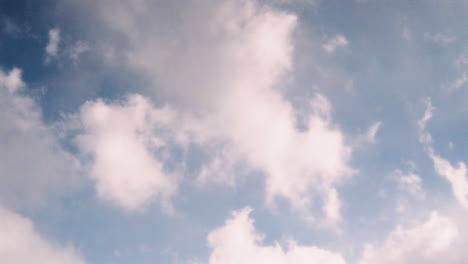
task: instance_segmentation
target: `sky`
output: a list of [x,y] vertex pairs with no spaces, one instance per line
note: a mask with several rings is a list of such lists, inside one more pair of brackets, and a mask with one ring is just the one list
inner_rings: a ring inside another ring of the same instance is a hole
[[95,264],[239,264],[361,264],[466,263],[468,236],[468,124],[468,1],[434,0],[393,1],[385,0],[122,0],[0,0],[0,263]]

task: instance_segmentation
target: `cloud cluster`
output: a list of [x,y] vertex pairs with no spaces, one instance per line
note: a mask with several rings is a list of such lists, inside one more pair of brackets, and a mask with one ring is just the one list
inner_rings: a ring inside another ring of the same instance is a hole
[[[130,1],[100,8],[98,16],[115,32],[121,35],[126,42],[123,61],[131,68],[144,73],[158,89],[153,90],[168,97],[175,108],[182,113],[188,110],[195,117],[188,130],[193,131],[197,139],[193,139],[200,148],[210,150],[212,162],[208,162],[201,170],[200,182],[212,182],[234,184],[241,173],[236,169],[236,164],[245,163],[251,170],[261,171],[265,178],[267,204],[273,205],[276,198],[287,199],[292,207],[310,216],[310,209],[315,197],[321,197],[323,204],[323,213],[330,223],[340,222],[340,201],[336,186],[354,172],[349,165],[352,149],[346,142],[346,137],[332,118],[333,107],[325,96],[318,94],[310,99],[309,115],[306,129],[298,129],[296,111],[290,102],[278,91],[277,86],[291,69],[294,43],[293,32],[297,25],[297,18],[294,14],[272,8],[252,0],[237,1],[202,1],[181,6],[174,2],[168,10],[178,10],[174,14],[153,15],[158,12],[157,6],[148,1]],[[167,15],[175,15],[178,19],[168,32],[162,25]],[[142,23],[150,25],[141,28]]]
[[169,199],[177,188],[177,175],[172,174],[165,169],[161,150],[168,142],[157,133],[161,131],[160,127],[168,127],[169,122],[174,122],[172,111],[168,108],[155,109],[144,97],[137,95],[129,96],[120,103],[107,104],[101,100],[87,102],[82,106],[77,114],[70,121],[78,131],[74,141],[85,160],[89,155],[89,160],[86,164],[90,175],[96,183],[97,195],[101,198],[127,210],[135,210],[140,209],[156,196],[160,197],[163,207],[167,212],[172,210]]
[[[149,88],[134,91],[130,86],[125,97],[116,100],[92,99],[56,123],[73,151],[66,151],[53,127],[43,122],[41,111],[34,99],[25,93],[20,69],[0,73],[0,144],[0,202],[7,204],[29,200],[37,200],[51,191],[63,191],[76,174],[91,178],[98,198],[126,211],[138,211],[157,201],[166,213],[174,212],[172,203],[183,181],[194,179],[185,176],[184,161],[177,160],[181,152],[193,148],[206,154],[202,159],[191,157],[198,162],[195,180],[200,184],[241,185],[240,179],[248,175],[262,175],[265,204],[273,208],[284,199],[297,214],[306,219],[320,218],[327,226],[336,227],[343,221],[340,185],[357,171],[351,165],[353,151],[363,145],[375,143],[383,123],[379,121],[371,125],[365,134],[352,139],[345,133],[336,120],[333,105],[324,91],[316,91],[308,98],[304,113],[300,112],[280,88],[287,81],[294,66],[295,30],[300,26],[298,16],[290,12],[275,8],[262,1],[248,0],[155,1],[145,0],[113,1],[109,0],[89,1],[87,5],[104,25],[96,25],[97,40],[108,45],[104,53],[108,63],[122,64],[130,71],[143,75]],[[223,226],[210,231],[208,238],[210,264],[245,263],[305,263],[346,264],[345,258],[340,254],[323,248],[303,245],[297,241],[266,243],[263,235],[256,230],[248,207],[233,213]],[[433,212],[427,222],[408,228],[398,225],[382,243],[367,244],[359,264],[439,263],[450,258],[459,248],[455,245],[464,232],[452,218]],[[0,241],[0,263],[25,263],[32,258],[37,262],[81,264],[85,262],[73,248],[60,246],[46,239],[35,231],[31,221],[0,206],[0,233],[7,234]],[[434,151],[431,135],[426,126],[432,116],[433,107],[428,100],[427,110],[419,123],[419,138],[437,173],[451,184],[454,195],[463,207],[468,208],[468,182],[466,165],[463,161],[455,165]],[[78,41],[68,47],[61,39],[61,30],[54,28],[48,32],[48,42],[45,51],[48,60],[64,55],[75,63],[82,54],[96,52],[93,42]],[[407,173],[397,170],[398,188],[422,200],[426,196],[421,177],[411,171]],[[318,48],[329,56],[351,44],[343,34],[335,34]],[[441,33],[425,35],[426,40],[445,47],[456,41],[456,37]],[[458,89],[468,82],[464,73],[453,85]],[[411,40],[411,32],[405,28],[403,38]],[[154,103],[164,101],[165,106]]]
[[269,263],[272,264],[281,264],[292,263],[296,264],[309,263],[336,264],[346,264],[345,260],[340,254],[321,248],[310,246],[304,246],[293,240],[288,241],[286,248],[276,242],[272,245],[264,245],[263,240],[263,235],[256,231],[252,220],[249,216],[251,208],[245,208],[239,211],[233,212],[231,218],[227,220],[223,226],[212,231],[208,236],[208,242],[212,251],[209,258],[208,264],[232,264],[236,263],[257,264]]
[[63,150],[52,128],[43,123],[40,109],[32,98],[26,94],[24,90],[25,84],[22,79],[21,69],[15,68],[8,72],[0,71],[0,146],[0,205],[0,262],[17,264],[30,263],[32,259],[37,263],[54,263],[85,264],[84,260],[71,246],[63,247],[44,238],[34,230],[32,222],[28,219],[13,212],[2,206],[7,204],[11,207],[24,206],[40,202],[53,193],[62,192],[69,189],[79,168],[79,163],[69,154]]

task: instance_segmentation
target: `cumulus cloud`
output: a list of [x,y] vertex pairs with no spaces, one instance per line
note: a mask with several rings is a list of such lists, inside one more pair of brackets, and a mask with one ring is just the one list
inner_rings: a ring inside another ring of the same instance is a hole
[[0,148],[0,198],[4,203],[22,204],[41,200],[49,193],[59,192],[64,190],[66,186],[70,187],[77,180],[76,176],[80,164],[67,152],[63,150],[53,129],[42,122],[42,113],[36,102],[24,90],[25,84],[22,79],[22,73],[20,69],[15,68],[8,72],[0,71],[0,144],[3,148]]
[[9,73],[3,72],[5,71],[0,71],[0,84],[7,89],[10,94],[13,94],[19,89],[25,85],[22,79],[22,71],[18,68],[13,68]]
[[75,142],[83,156],[88,158],[87,166],[91,177],[95,180],[98,197],[127,210],[137,210],[142,208],[150,201],[158,196],[166,212],[171,212],[170,198],[176,190],[177,175],[168,171],[164,166],[162,149],[166,147],[166,138],[161,137],[159,127],[170,127],[167,123],[172,121],[173,113],[169,108],[156,108],[144,97],[137,95],[131,95],[121,102],[107,104],[101,100],[86,102],[71,120],[69,126],[75,125],[78,131]]
[[59,49],[60,39],[60,30],[57,28],[52,28],[54,29],[50,29],[48,33],[49,39],[47,45],[45,49],[46,53],[49,57],[56,57],[58,53]]
[[438,154],[436,152],[432,146],[432,135],[426,130],[427,122],[432,118],[434,107],[433,107],[430,99],[426,99],[426,110],[423,117],[418,122],[420,133],[420,141],[424,146],[426,152],[432,161],[436,172],[440,176],[446,179],[451,185],[454,195],[460,204],[468,210],[468,180],[466,164],[463,162],[458,162],[455,166],[449,161]]
[[406,228],[399,226],[393,231],[389,235],[384,242],[380,245],[367,244],[359,264],[369,264],[373,263],[390,264],[431,263],[439,263],[447,261],[450,257],[452,252],[450,252],[452,246],[459,239],[459,231],[457,225],[449,218],[441,215],[437,212],[432,212],[430,218],[424,223],[410,228]]
[[231,217],[220,227],[212,231],[208,236],[208,244],[212,251],[209,258],[209,264],[232,264],[236,263],[255,264],[280,264],[293,263],[297,264],[306,263],[337,264],[345,264],[346,262],[341,255],[328,250],[312,246],[304,246],[293,240],[288,241],[287,246],[283,246],[276,242],[271,245],[264,245],[263,240],[264,236],[256,231],[254,225],[253,221],[249,216],[251,208],[245,208],[241,210],[234,212]]
[[[347,164],[350,157],[351,149],[345,144],[343,135],[333,123],[329,117],[328,101],[322,96],[318,96],[312,100],[313,112],[309,118],[308,129],[300,132],[296,127],[291,107],[273,93],[269,93],[255,97],[234,100],[233,105],[234,109],[225,108],[216,119],[219,125],[207,127],[220,127],[222,120],[230,120],[230,124],[218,134],[220,140],[229,140],[234,150],[245,158],[250,166],[265,173],[267,201],[271,205],[276,197],[282,197],[288,199],[297,210],[306,210],[311,204],[311,196],[309,192],[313,190],[335,205],[339,205],[339,198],[334,187],[343,177],[353,173]],[[336,208],[332,210],[325,210],[325,213],[334,213],[326,216],[334,221],[339,219]],[[238,107],[238,101],[247,103],[243,109]],[[325,203],[324,207],[330,206]]]
[[327,54],[331,54],[335,52],[336,49],[348,46],[349,42],[347,38],[341,34],[338,34],[334,36],[334,37],[330,39],[322,46],[324,50]]
[[32,262],[36,263],[61,264],[85,264],[86,262],[74,248],[70,246],[63,246],[55,242],[49,241],[36,231],[32,222],[28,219],[0,206],[0,235],[0,263],[25,264]]
[[[174,3],[176,13],[153,15],[159,11],[147,1],[131,1],[108,5],[99,10],[99,16],[111,29],[124,37],[128,48],[121,52],[128,66],[146,74],[158,88],[156,93],[163,93],[181,111],[189,111],[198,118],[190,124],[197,126],[195,143],[203,149],[209,149],[213,159],[202,168],[200,176],[201,182],[222,182],[233,185],[240,173],[220,173],[219,168],[236,168],[236,164],[243,163],[253,170],[261,171],[265,178],[267,203],[273,205],[276,197],[288,199],[294,209],[308,213],[314,197],[321,197],[324,203],[323,212],[330,221],[339,221],[339,200],[336,185],[354,172],[349,166],[352,148],[347,145],[344,134],[332,118],[332,105],[324,95],[318,94],[311,99],[307,130],[297,129],[297,120],[293,106],[275,87],[289,71],[292,65],[293,43],[292,34],[297,24],[297,17],[291,13],[275,9],[252,0],[218,2],[209,0],[195,3],[190,2],[182,7]],[[165,16],[175,16],[179,18],[168,33],[162,26]],[[343,39],[339,37],[335,45],[342,46]],[[149,26],[141,27],[142,22]]]

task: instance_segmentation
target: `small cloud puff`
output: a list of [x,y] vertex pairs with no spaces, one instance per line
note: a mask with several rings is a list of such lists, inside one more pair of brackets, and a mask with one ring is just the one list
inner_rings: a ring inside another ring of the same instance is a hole
[[337,34],[322,46],[325,51],[327,54],[331,54],[335,52],[336,49],[348,46],[349,42],[349,41],[345,36],[341,34]]
[[48,31],[50,32],[48,34],[49,38],[48,43],[45,49],[46,53],[48,57],[55,57],[58,55],[60,40],[60,31],[58,28],[54,28]]

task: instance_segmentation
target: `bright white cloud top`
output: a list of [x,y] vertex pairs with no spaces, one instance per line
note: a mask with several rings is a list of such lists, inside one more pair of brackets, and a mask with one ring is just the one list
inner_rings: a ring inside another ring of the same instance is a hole
[[91,0],[58,2],[25,0],[17,4],[0,3],[0,232],[0,262],[16,264],[33,260],[39,263],[99,264],[104,263],[272,263],[279,264],[322,263],[327,264],[466,263],[468,181],[466,144],[468,63],[467,3],[443,3],[431,0],[420,3],[394,2],[391,7],[381,1],[313,1],[207,0],[196,1],[136,0],[125,1]]
[[120,105],[107,105],[102,101],[88,102],[81,107],[77,117],[79,124],[79,129],[83,131],[75,137],[75,143],[84,155],[90,155],[89,174],[96,182],[96,190],[99,197],[116,204],[127,210],[135,210],[140,208],[149,200],[155,196],[159,196],[166,210],[171,210],[170,198],[176,189],[176,175],[172,175],[164,170],[162,161],[155,156],[166,143],[156,132],[158,128],[172,121],[172,114],[169,109],[156,109],[143,97],[135,95],[129,97]]

